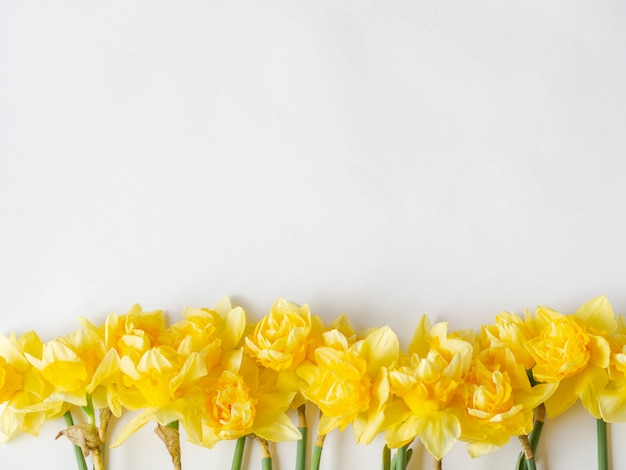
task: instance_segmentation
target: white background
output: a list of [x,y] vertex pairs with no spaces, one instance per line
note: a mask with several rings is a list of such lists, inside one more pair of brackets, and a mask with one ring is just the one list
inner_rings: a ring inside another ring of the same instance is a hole
[[[79,315],[100,323],[111,312],[124,313],[137,301],[147,309],[163,309],[176,321],[184,305],[211,306],[223,295],[230,295],[257,321],[279,295],[308,305],[328,322],[344,311],[358,327],[392,325],[405,347],[420,314],[450,322],[451,328],[477,328],[503,310],[519,312],[543,303],[568,314],[591,297],[605,293],[618,313],[626,313],[626,187],[626,3],[619,1],[321,1],[0,1],[0,332],[36,330],[45,341],[74,330]],[[540,446],[539,466],[547,470],[595,467],[595,421],[578,407],[548,424]],[[61,421],[45,425],[39,438],[21,437],[0,448],[1,468],[74,468],[68,443],[53,440]],[[170,469],[167,455],[149,426],[112,453],[110,469]],[[380,441],[357,448],[349,431],[329,435],[322,468],[379,468]],[[519,444],[514,443],[492,456],[471,460],[460,442],[444,461],[444,468],[513,468]],[[186,469],[229,468],[232,445],[224,442],[211,451],[185,445],[182,460]],[[293,445],[281,443],[276,469],[292,468]],[[626,466],[626,450],[615,448],[614,469]],[[626,438],[626,425],[612,426],[615,443]],[[255,451],[250,454],[250,468],[258,468]]]

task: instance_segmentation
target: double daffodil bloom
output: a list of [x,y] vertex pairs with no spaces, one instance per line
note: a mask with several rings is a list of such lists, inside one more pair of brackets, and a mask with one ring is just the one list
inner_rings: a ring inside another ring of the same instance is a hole
[[171,347],[162,345],[149,349],[142,355],[137,364],[128,356],[121,357],[120,366],[123,373],[123,379],[126,390],[125,395],[120,398],[125,407],[131,410],[143,410],[123,427],[117,435],[112,447],[118,446],[144,425],[153,420],[164,426],[174,421],[180,420],[191,438],[199,439],[200,427],[197,404],[199,393],[197,381],[208,373],[202,355],[195,352],[186,357],[179,354]]
[[530,340],[536,336],[536,332],[532,317],[527,310],[523,320],[518,315],[508,312],[504,312],[496,316],[495,324],[483,326],[481,330],[483,343],[488,347],[504,347],[509,349],[514,355],[517,361],[523,365],[526,370],[530,370],[535,364],[535,360],[526,347],[526,342]]
[[[91,331],[80,329],[68,335],[43,344],[40,356],[26,353],[28,360],[54,389],[50,399],[60,401],[79,406],[86,406],[88,402],[88,395],[92,394],[97,387],[103,384],[114,384],[119,377],[119,357],[114,350],[105,351],[103,342]],[[101,407],[107,406],[106,389],[103,389]]]
[[262,366],[278,372],[285,371],[294,371],[299,364],[306,358],[311,349],[318,343],[322,324],[320,318],[312,315],[307,305],[299,306],[280,297],[271,308],[269,313],[258,322],[251,333],[245,339],[245,351]]
[[281,389],[297,392],[292,407],[298,407],[304,403],[302,395],[298,393],[305,385],[296,373],[297,369],[306,358],[312,356],[315,349],[320,343],[323,324],[322,320],[317,316],[312,315],[307,305],[300,306],[279,297],[268,312],[255,326],[253,330],[246,336],[244,349],[245,353],[256,360],[258,365],[278,373],[278,384]]
[[240,346],[246,329],[246,313],[242,307],[233,307],[229,298],[224,296],[216,305],[214,309],[186,307],[183,312],[183,319],[175,323],[163,332],[158,339],[160,344],[165,344],[170,346],[183,356],[187,356],[193,352],[203,353],[208,371],[218,365],[221,359],[222,351],[230,351]]
[[558,383],[558,389],[545,403],[547,413],[551,417],[557,416],[571,406],[578,398],[590,414],[597,418],[601,417],[598,401],[598,394],[609,382],[607,369],[610,361],[611,351],[607,336],[614,332],[617,326],[614,312],[606,297],[602,296],[591,300],[578,309],[574,314],[564,315],[544,307],[538,307],[534,319],[539,334],[525,344],[536,363],[532,370],[535,381],[546,383]]
[[315,350],[314,361],[307,361],[300,366],[297,372],[307,385],[302,392],[305,397],[319,407],[322,413],[318,427],[319,434],[324,435],[336,428],[343,430],[348,424],[352,424],[357,443],[370,443],[381,429],[384,418],[383,411],[389,397],[388,369],[399,359],[399,343],[395,333],[387,326],[370,332],[362,339],[344,349],[339,348],[341,341],[332,342],[332,346],[319,347]]
[[18,338],[12,333],[8,336],[0,335],[0,405],[5,404],[0,414],[0,443],[12,437],[21,430],[36,436],[45,420],[54,419],[62,415],[67,407],[62,401],[48,399],[55,389],[43,378],[39,370],[33,368],[27,359],[26,354],[40,355],[43,348],[42,342],[36,334],[31,331]]
[[294,398],[295,392],[278,388],[276,384],[276,372],[258,367],[254,361],[243,353],[243,348],[224,355],[222,367],[198,381],[202,392],[201,396],[202,440],[192,442],[211,448],[219,441],[237,439],[251,433],[269,441],[277,442],[300,439],[301,435],[286,413]]
[[105,323],[101,326],[96,326],[84,318],[79,319],[80,324],[91,334],[100,336],[103,342],[105,350],[115,350],[120,357],[129,356],[135,362],[149,349],[160,344],[158,340],[165,328],[165,319],[162,310],[144,312],[141,306],[136,304],[125,314],[119,316],[114,313],[107,316]]
[[432,327],[427,317],[423,316],[417,327],[407,355],[401,357],[398,365],[389,372],[390,391],[393,397],[385,412],[385,423],[389,428],[385,436],[388,446],[392,448],[402,447],[418,437],[432,456],[440,461],[461,436],[461,427],[467,402],[467,391],[466,378],[472,363],[473,344],[463,339],[449,337],[446,323],[438,323]]
[[487,347],[475,354],[471,369],[465,377],[468,401],[465,418],[462,425],[462,439],[468,442],[468,452],[474,458],[494,451],[508,443],[511,437],[529,434],[533,426],[533,410],[543,402],[556,390],[557,384],[555,383],[532,386],[523,364],[519,363],[511,350],[505,347]]

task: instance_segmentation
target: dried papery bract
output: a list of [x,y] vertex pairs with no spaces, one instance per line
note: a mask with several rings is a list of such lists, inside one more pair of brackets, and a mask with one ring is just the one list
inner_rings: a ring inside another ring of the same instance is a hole
[[103,445],[98,428],[94,425],[86,423],[80,423],[63,430],[58,433],[55,439],[64,436],[74,444],[80,447],[85,457],[92,455],[95,470],[104,470],[102,455],[102,447]]
[[159,438],[163,441],[171,457],[174,470],[181,470],[181,458],[180,435],[178,430],[173,427],[158,424],[155,430],[155,432]]

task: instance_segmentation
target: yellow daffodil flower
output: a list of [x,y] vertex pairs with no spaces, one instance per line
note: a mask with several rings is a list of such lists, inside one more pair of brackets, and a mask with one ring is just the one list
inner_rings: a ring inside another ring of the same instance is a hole
[[312,316],[307,305],[299,306],[280,298],[271,307],[270,312],[257,323],[254,329],[245,339],[245,349],[247,354],[256,359],[258,363],[267,368],[277,371],[294,370],[307,356],[310,346],[319,342],[318,337],[321,330],[321,321],[318,317]]
[[31,364],[40,371],[41,375],[50,383],[54,390],[52,400],[60,400],[74,405],[83,406],[87,405],[87,394],[91,394],[95,388],[105,382],[114,383],[119,376],[118,357],[115,351],[106,351],[100,338],[83,329],[79,329],[71,334],[43,344],[40,358],[29,353],[25,354]]
[[319,407],[322,413],[318,428],[318,433],[324,435],[336,428],[343,429],[351,423],[358,443],[370,443],[379,431],[384,417],[383,411],[389,395],[387,369],[398,360],[399,352],[399,342],[394,332],[387,326],[372,331],[363,339],[342,350],[336,348],[338,343],[333,343],[333,347],[320,347],[315,350],[314,360],[305,362],[298,369],[298,373],[308,385],[303,390],[304,396]]
[[465,378],[471,367],[473,347],[471,343],[462,339],[448,337],[447,323],[438,323],[432,327],[427,317],[423,316],[417,327],[407,355],[401,357],[398,365],[389,371],[390,391],[394,398],[385,410],[385,424],[390,427],[386,434],[387,445],[392,448],[404,446],[418,436],[432,457],[440,461],[461,436],[461,424],[467,401],[467,388]]
[[115,349],[120,357],[129,356],[136,362],[149,349],[159,344],[158,340],[165,328],[165,319],[162,310],[144,312],[140,305],[134,305],[129,312],[123,315],[111,314],[107,316],[105,323],[101,326],[96,326],[84,318],[78,319],[83,328],[91,334],[100,335],[103,340],[105,350]]
[[506,347],[513,353],[517,361],[522,364],[526,370],[530,370],[535,364],[535,360],[525,346],[526,342],[535,337],[536,333],[535,327],[530,314],[527,310],[523,321],[518,315],[508,312],[504,312],[497,316],[494,324],[485,326],[481,330],[484,343],[490,347]]
[[591,300],[570,315],[563,315],[553,310],[543,307],[537,309],[534,320],[537,327],[538,335],[526,343],[529,352],[537,363],[531,370],[536,381],[546,383],[558,383],[557,391],[545,402],[547,414],[553,417],[563,412],[579,398],[588,412],[598,419],[601,415],[598,403],[598,394],[608,383],[608,369],[611,351],[607,336],[615,330],[617,325],[614,313],[606,297],[602,296]]
[[242,341],[246,326],[246,315],[244,309],[240,307],[233,307],[229,298],[224,296],[213,309],[186,307],[183,312],[183,319],[175,323],[163,332],[159,339],[159,343],[169,345],[182,355],[187,356],[193,352],[202,352],[206,362],[207,369],[211,369],[220,362],[222,351],[232,350],[239,346]]
[[12,437],[21,430],[37,436],[41,426],[46,419],[55,419],[63,414],[67,407],[62,401],[48,399],[54,390],[37,369],[33,368],[27,359],[26,354],[40,355],[43,348],[42,342],[36,334],[32,331],[18,338],[13,333],[9,336],[0,335],[0,404],[5,403],[4,407],[0,413],[0,442]]
[[468,442],[468,451],[473,458],[496,450],[509,442],[512,436],[527,435],[533,428],[533,410],[551,395],[557,387],[555,383],[532,386],[523,364],[519,363],[511,350],[503,346],[483,348],[474,358],[472,368],[466,376],[468,402],[466,418],[462,425],[462,439]]
[[280,389],[276,385],[276,371],[260,369],[252,359],[244,355],[242,349],[232,352],[224,363],[221,373],[206,376],[199,381],[202,392],[202,439],[195,443],[211,448],[219,441],[237,439],[252,433],[269,441],[279,442],[299,439],[301,435],[286,413],[294,398],[295,392]]
[[196,382],[208,372],[201,354],[193,352],[186,357],[179,354],[171,347],[162,345],[151,348],[144,353],[136,364],[129,355],[122,357],[120,362],[126,393],[121,399],[125,407],[132,410],[142,409],[141,413],[133,418],[129,423],[120,430],[112,447],[118,446],[132,434],[148,422],[154,420],[164,426],[173,421],[180,420],[189,435],[199,439],[199,424],[197,398],[199,390]]
[[268,314],[259,321],[245,338],[244,352],[255,360],[260,366],[278,372],[279,388],[297,393],[292,406],[297,407],[304,403],[304,399],[299,392],[305,385],[295,371],[306,358],[312,356],[315,348],[320,344],[323,326],[323,322],[319,317],[312,315],[307,305],[299,306],[280,297],[273,305]]

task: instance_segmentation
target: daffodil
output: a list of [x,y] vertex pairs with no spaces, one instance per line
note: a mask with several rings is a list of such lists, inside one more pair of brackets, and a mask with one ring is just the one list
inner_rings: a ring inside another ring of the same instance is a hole
[[94,325],[85,318],[78,319],[84,329],[93,335],[101,335],[105,350],[115,350],[120,357],[127,356],[136,361],[149,349],[159,344],[159,338],[162,334],[166,325],[162,310],[144,312],[141,306],[136,304],[126,314],[118,315],[114,313],[107,316],[104,324],[100,326]]
[[318,336],[321,330],[321,321],[318,317],[312,316],[308,305],[299,306],[280,297],[271,308],[269,313],[258,322],[251,333],[245,339],[245,349],[247,354],[254,358],[262,366],[275,371],[293,371],[307,356],[312,346],[318,342]]
[[545,403],[547,413],[551,417],[557,416],[573,404],[578,398],[590,414],[597,418],[601,416],[598,401],[598,394],[608,383],[608,369],[611,355],[611,351],[607,336],[614,332],[617,326],[614,312],[606,297],[602,296],[590,300],[571,315],[563,315],[549,308],[541,307],[537,309],[534,319],[538,331],[537,335],[525,344],[536,363],[532,370],[535,381],[546,383],[558,383],[558,389]]
[[461,427],[467,402],[467,389],[466,378],[472,363],[473,345],[464,339],[449,337],[446,323],[438,323],[432,327],[427,317],[423,315],[417,327],[407,355],[403,355],[397,365],[389,371],[389,382],[392,399],[385,411],[385,423],[389,428],[385,437],[390,448],[399,448],[409,443],[418,436],[430,454],[437,460],[441,460],[461,436]]
[[[105,351],[103,342],[97,337],[82,328],[68,335],[43,344],[40,356],[26,353],[28,360],[52,386],[54,391],[50,399],[63,401],[72,405],[84,406],[88,405],[88,398],[98,386],[105,382],[114,383],[119,376],[118,357],[115,351]],[[101,405],[106,407],[106,402]]]
[[383,411],[389,396],[388,370],[399,357],[399,342],[394,332],[387,326],[372,331],[363,339],[356,342],[343,350],[328,346],[315,349],[314,360],[302,364],[298,369],[298,373],[308,385],[303,391],[304,396],[319,407],[322,413],[318,427],[318,432],[324,435],[336,428],[342,430],[351,423],[358,443],[369,443],[380,430],[384,416]]
[[201,354],[194,352],[185,357],[169,346],[161,345],[148,349],[135,364],[130,355],[121,358],[120,365],[126,390],[125,395],[120,398],[127,409],[142,411],[120,430],[112,446],[118,446],[137,430],[150,421],[154,420],[164,426],[174,421],[180,420],[190,437],[199,438],[198,406],[196,402],[198,391],[197,380],[207,374],[205,362]]
[[300,392],[305,385],[296,371],[306,358],[312,356],[316,347],[320,344],[323,325],[322,320],[317,316],[312,315],[307,305],[299,306],[280,297],[273,305],[268,313],[255,325],[253,329],[245,338],[244,352],[255,360],[258,365],[278,373],[278,384],[281,389],[296,392],[292,406],[297,408],[305,402]]
[[233,350],[241,345],[246,327],[246,313],[242,307],[233,307],[229,298],[224,296],[216,305],[214,309],[187,307],[183,310],[183,319],[175,323],[164,331],[158,338],[159,343],[169,345],[182,355],[187,356],[193,352],[202,353],[208,370],[219,364],[223,351]]
[[518,362],[513,352],[505,346],[483,348],[475,355],[471,369],[465,377],[468,401],[462,428],[462,439],[468,442],[468,451],[473,458],[496,450],[509,442],[511,437],[528,435],[532,429],[534,409],[551,395],[557,387],[555,383],[532,386],[523,364]]
[[67,405],[61,401],[48,399],[54,390],[51,384],[41,375],[40,371],[32,367],[25,354],[39,354],[44,346],[36,333],[31,331],[18,338],[12,333],[8,336],[0,335],[0,405],[4,403],[4,407],[0,413],[0,442],[13,436],[20,430],[36,436],[45,420],[58,418],[66,411]]
[[497,316],[494,324],[484,326],[481,330],[484,347],[504,347],[510,350],[516,358],[517,362],[522,364],[526,370],[530,370],[535,364],[535,360],[526,347],[525,343],[536,336],[536,329],[529,312],[527,310],[523,319],[513,313],[507,312],[503,312]]
[[[322,332],[318,343],[312,346],[310,350],[315,351],[319,348],[326,348],[320,351],[331,349],[330,355],[334,349],[340,354],[345,354],[349,347],[354,344],[357,340],[362,339],[375,329],[362,333],[360,338],[355,332],[350,321],[346,315],[342,314],[328,325]],[[298,407],[298,419],[299,423],[298,428],[303,437],[298,441],[298,445],[296,459],[296,470],[304,470],[306,461],[308,426],[306,416],[306,403],[301,403]],[[318,470],[325,436],[326,431],[323,425],[320,432],[318,425],[318,433],[313,448],[313,452],[311,462],[311,470]],[[300,383],[300,392],[302,392],[308,387],[302,380]],[[301,363],[299,367],[306,369],[308,359]],[[325,386],[322,385],[318,391],[324,392]],[[356,362],[362,362],[363,358],[359,358]],[[325,417],[330,415],[328,409]],[[334,381],[334,378],[330,377],[330,382]],[[341,429],[346,426],[339,425]],[[311,357],[310,351],[307,357]]]
[[200,379],[201,399],[202,438],[195,443],[211,448],[219,441],[237,439],[246,435],[253,434],[269,441],[278,442],[300,439],[301,435],[286,413],[293,400],[295,392],[277,388],[276,372],[258,367],[253,360],[243,354],[242,348],[224,356],[223,370]]

